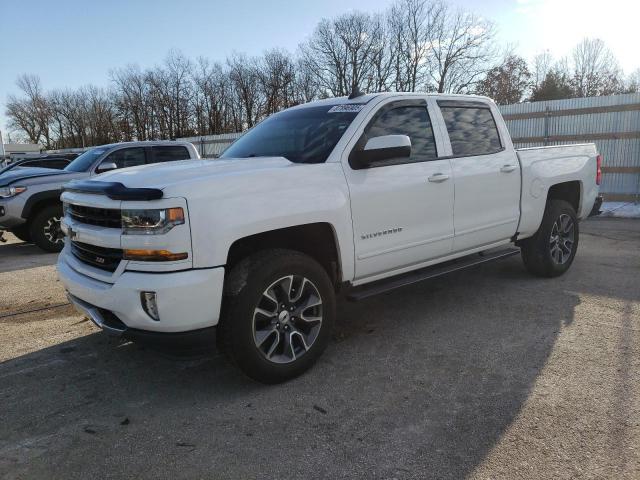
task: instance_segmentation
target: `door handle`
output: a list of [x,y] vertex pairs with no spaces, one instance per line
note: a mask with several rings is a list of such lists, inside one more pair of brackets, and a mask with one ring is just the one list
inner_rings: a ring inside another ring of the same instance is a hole
[[503,165],[505,166],[501,167],[500,171],[504,173],[508,173],[512,172],[517,169],[517,166],[513,165]]
[[440,173],[436,173],[428,177],[428,182],[439,183],[445,181],[449,179],[449,175],[444,174]]

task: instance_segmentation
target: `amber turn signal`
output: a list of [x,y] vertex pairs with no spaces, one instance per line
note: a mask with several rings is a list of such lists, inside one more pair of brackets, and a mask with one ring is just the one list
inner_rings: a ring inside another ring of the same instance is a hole
[[188,259],[188,253],[175,253],[165,250],[130,249],[125,249],[122,256],[127,260],[150,261],[173,261]]

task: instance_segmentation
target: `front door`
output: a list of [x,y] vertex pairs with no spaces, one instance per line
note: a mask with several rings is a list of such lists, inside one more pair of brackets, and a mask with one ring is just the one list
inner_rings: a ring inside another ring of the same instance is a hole
[[452,249],[454,188],[450,160],[438,160],[435,139],[426,100],[395,100],[383,105],[369,122],[363,134],[364,140],[385,135],[408,135],[411,140],[412,148],[411,157],[393,159],[362,169],[355,169],[345,162],[345,169],[350,191],[356,260],[356,280],[389,272],[418,264],[450,253]]

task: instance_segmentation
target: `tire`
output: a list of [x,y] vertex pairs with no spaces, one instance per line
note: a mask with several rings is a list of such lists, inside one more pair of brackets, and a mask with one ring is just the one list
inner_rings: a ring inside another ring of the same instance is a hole
[[535,235],[521,242],[521,252],[524,264],[528,271],[535,276],[551,278],[564,274],[570,267],[576,255],[579,239],[579,225],[575,210],[568,202],[561,200],[551,200],[547,202],[541,225]]
[[218,346],[248,377],[260,382],[270,384],[283,382],[300,375],[312,366],[328,345],[335,318],[335,295],[333,286],[325,269],[311,257],[295,251],[275,249],[256,253],[239,262],[226,276],[221,319],[218,329]]
[[10,230],[10,232],[20,240],[24,242],[31,242],[31,238],[30,234],[29,227],[27,224],[23,224]]
[[30,235],[33,242],[42,249],[48,252],[60,252],[64,245],[64,237],[60,229],[60,220],[62,217],[62,206],[58,205],[52,205],[44,208],[37,213],[30,222]]

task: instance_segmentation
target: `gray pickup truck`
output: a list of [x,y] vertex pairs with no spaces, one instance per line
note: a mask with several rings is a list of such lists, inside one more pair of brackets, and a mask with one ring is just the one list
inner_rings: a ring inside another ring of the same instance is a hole
[[0,174],[0,233],[4,230],[9,231],[21,240],[34,243],[45,251],[58,252],[64,247],[63,235],[60,229],[60,220],[63,214],[60,198],[62,186],[71,180],[88,178],[108,171],[141,165],[199,158],[197,151],[191,143],[172,141],[144,141],[119,143],[93,147],[78,157],[62,170],[18,166]]

